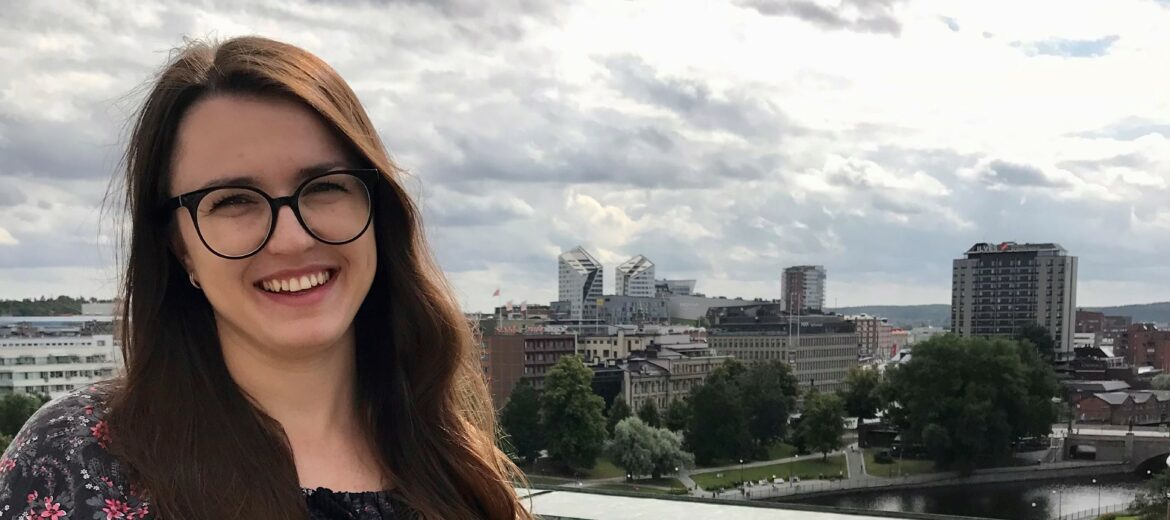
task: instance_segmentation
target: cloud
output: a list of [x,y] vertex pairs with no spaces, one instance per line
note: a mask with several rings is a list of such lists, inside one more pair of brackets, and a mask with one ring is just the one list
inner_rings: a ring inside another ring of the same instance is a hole
[[1030,165],[1014,163],[997,159],[987,162],[970,174],[983,183],[994,186],[1007,187],[1012,186],[1050,188],[1067,187],[1072,184],[1066,180],[1055,178],[1047,174],[1039,168]]
[[764,15],[794,17],[826,29],[890,34],[896,36],[903,30],[901,24],[894,15],[894,8],[901,0],[840,0],[836,6],[827,6],[823,3],[809,0],[737,0],[738,5],[753,9]]
[[1083,40],[1056,38],[1049,40],[1033,42],[1016,42],[1015,45],[1031,55],[1042,56],[1052,56],[1078,58],[1096,58],[1106,55],[1115,43],[1121,38],[1117,35],[1108,35],[1100,38]]
[[1151,294],[1170,292],[1170,235],[1165,228],[1165,203],[1170,193],[1170,107],[1153,102],[1170,89],[1170,71],[1163,66],[1170,12],[1143,0],[1064,6],[1058,18],[1047,8],[1010,3],[946,4],[925,1],[747,0],[736,4],[659,2],[582,3],[379,0],[267,0],[96,4],[16,2],[0,23],[0,225],[16,244],[0,246],[0,284],[5,295],[112,294],[110,238],[119,226],[96,227],[104,192],[120,153],[126,125],[150,78],[182,36],[267,35],[305,47],[333,65],[353,86],[423,209],[428,238],[442,267],[469,309],[489,309],[496,286],[511,300],[547,301],[556,297],[556,255],[580,242],[612,267],[638,253],[652,258],[661,276],[697,279],[704,293],[766,298],[778,295],[780,268],[795,264],[824,264],[830,271],[830,297],[846,304],[946,302],[951,260],[976,241],[1057,241],[1081,258],[1082,304],[1124,301],[1136,280]]
[[0,246],[14,246],[19,244],[20,242],[11,235],[11,233],[2,227],[0,227]]

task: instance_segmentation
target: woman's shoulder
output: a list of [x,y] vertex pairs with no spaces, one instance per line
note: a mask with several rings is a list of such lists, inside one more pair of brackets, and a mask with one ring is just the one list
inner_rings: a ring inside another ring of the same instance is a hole
[[73,391],[46,404],[30,417],[0,459],[0,517],[59,518],[87,518],[98,512],[126,516],[136,512],[134,518],[141,518],[147,513],[148,505],[137,489],[131,485],[120,464],[107,450],[110,439],[105,417],[110,389],[109,384],[100,384]]

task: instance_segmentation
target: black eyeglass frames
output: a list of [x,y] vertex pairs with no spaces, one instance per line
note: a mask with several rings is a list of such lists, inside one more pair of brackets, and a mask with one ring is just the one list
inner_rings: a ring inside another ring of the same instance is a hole
[[186,193],[165,201],[160,209],[169,214],[178,208],[186,208],[205,247],[215,255],[228,259],[242,259],[256,254],[266,245],[274,230],[279,209],[287,204],[303,228],[318,241],[334,245],[349,243],[361,236],[372,221],[372,191],[381,173],[375,169],[347,169],[329,171],[308,178],[289,196],[274,198],[254,186],[215,186]]

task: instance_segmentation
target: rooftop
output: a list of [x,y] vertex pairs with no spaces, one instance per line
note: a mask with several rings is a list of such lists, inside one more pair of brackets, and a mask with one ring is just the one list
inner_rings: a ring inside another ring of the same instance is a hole
[[715,520],[874,520],[881,518],[928,519],[955,518],[911,513],[870,512],[841,510],[825,507],[765,502],[700,500],[688,497],[655,498],[630,496],[610,492],[527,489],[516,489],[532,511],[546,519],[577,520],[687,519],[696,518]]

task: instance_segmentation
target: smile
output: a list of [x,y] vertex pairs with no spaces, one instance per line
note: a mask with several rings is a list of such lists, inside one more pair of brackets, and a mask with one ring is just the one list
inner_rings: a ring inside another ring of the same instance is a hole
[[332,278],[334,274],[329,270],[322,270],[322,271],[286,278],[262,280],[257,285],[265,291],[273,293],[297,293],[310,290],[315,287],[323,285],[329,282]]

